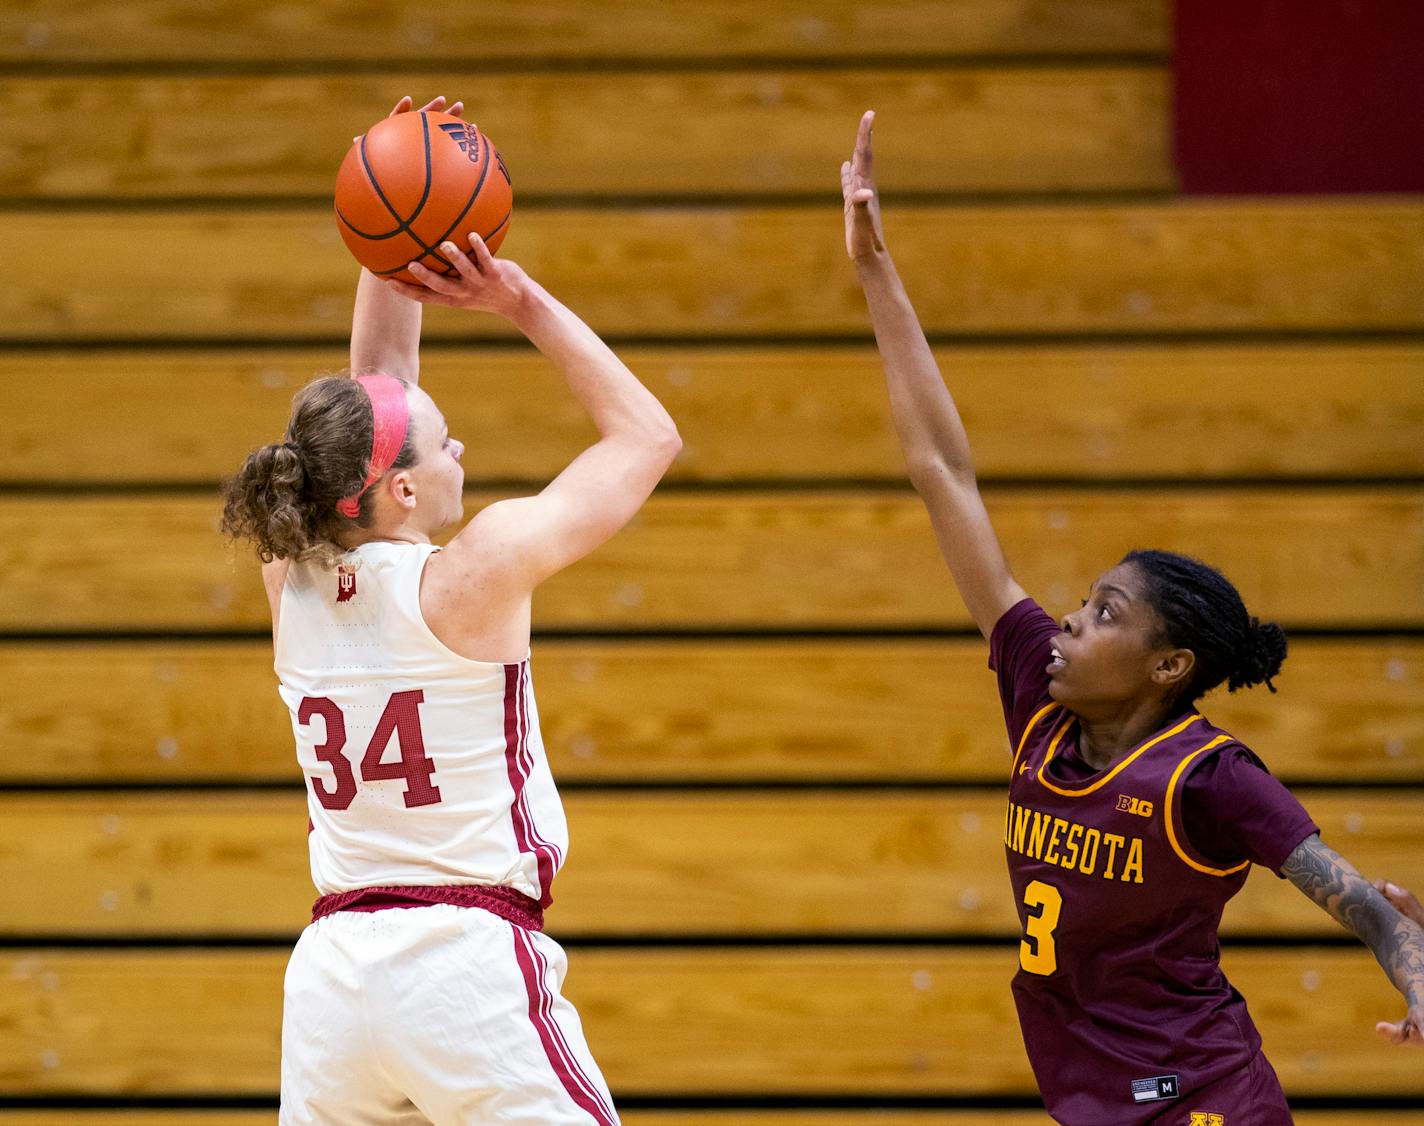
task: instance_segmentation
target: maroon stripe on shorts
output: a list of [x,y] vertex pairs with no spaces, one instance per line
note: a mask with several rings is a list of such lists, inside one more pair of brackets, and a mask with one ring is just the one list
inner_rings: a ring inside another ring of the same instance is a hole
[[570,1098],[601,1126],[618,1126],[618,1119],[594,1083],[590,1080],[577,1061],[552,1013],[552,998],[544,984],[544,974],[547,964],[530,936],[516,929],[513,933],[515,953],[523,975],[529,1003],[528,1012],[550,1064]]
[[506,769],[512,791],[511,816],[516,844],[520,851],[535,856],[540,886],[540,905],[547,908],[552,902],[551,889],[555,864],[548,845],[539,845],[525,791],[528,774],[525,743],[527,732],[523,706],[524,663],[505,666],[504,720]]
[[[525,803],[526,815],[530,833],[538,859],[541,882],[547,896],[550,892],[557,869],[563,860],[558,847],[543,838],[529,808],[526,791]],[[529,665],[525,663],[520,666],[520,690],[518,703],[521,725],[521,735],[519,747],[523,775],[526,781],[531,777],[534,769],[534,757],[530,745],[530,733],[533,725],[530,716]]]

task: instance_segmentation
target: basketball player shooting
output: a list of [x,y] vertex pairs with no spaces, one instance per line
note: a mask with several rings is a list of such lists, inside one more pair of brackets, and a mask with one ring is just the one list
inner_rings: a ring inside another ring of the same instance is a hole
[[1408,1004],[1406,1017],[1376,1026],[1388,1043],[1424,1045],[1424,934],[1322,839],[1311,817],[1241,741],[1211,724],[1197,708],[1198,699],[1224,681],[1231,690],[1272,681],[1287,651],[1283,631],[1249,615],[1234,587],[1216,570],[1191,558],[1160,551],[1134,551],[1096,578],[1081,607],[1056,623],[1014,580],[981,498],[965,431],[886,246],[872,166],[872,113],[865,114],[842,178],[846,247],[865,293],[909,476],[927,507],[939,547],[967,608],[989,644],[1013,751],[1003,843],[1023,933],[1013,991],[1027,1052],[1048,1110],[1057,1121],[1074,1126],[1200,1122],[1201,1112],[1265,1126],[1291,1123],[1289,1109],[1243,1001],[1219,969],[1218,925],[1225,903],[1242,887],[1252,862],[1279,873],[1365,943]]
[[[541,741],[529,659],[532,593],[539,584],[604,543],[633,517],[681,449],[676,426],[657,400],[590,329],[513,262],[494,258],[477,236],[440,248],[459,273],[449,278],[412,264],[419,286],[381,280],[363,269],[356,294],[349,375],[319,378],[296,394],[284,441],[256,449],[225,488],[224,531],[256,545],[270,604],[280,693],[290,710],[299,761],[308,783],[310,863],[320,896],[286,970],[279,1121],[285,1124],[414,1123],[615,1126],[618,1118],[573,1008],[561,995],[566,956],[542,931],[543,913],[568,846],[565,818]],[[489,504],[439,549],[431,538],[463,519],[464,448],[418,380],[422,304],[438,304],[503,317],[549,358],[600,435],[539,494]]]

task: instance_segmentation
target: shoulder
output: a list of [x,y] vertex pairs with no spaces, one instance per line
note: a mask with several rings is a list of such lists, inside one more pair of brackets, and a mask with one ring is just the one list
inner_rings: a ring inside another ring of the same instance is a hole
[[518,545],[530,498],[513,498],[494,502],[477,512],[431,561],[432,568],[469,577],[482,573],[492,576],[517,567],[519,560]]
[[1199,791],[1239,785],[1254,786],[1263,778],[1270,778],[1271,774],[1264,761],[1249,747],[1230,733],[1216,727],[1204,718],[1183,729],[1174,742],[1181,756],[1182,780],[1187,788]]
[[1288,854],[1304,838],[1318,829],[1308,812],[1250,748],[1227,735],[1223,741],[1183,760],[1187,772],[1180,790],[1180,810],[1186,832],[1197,851],[1212,859],[1247,858],[1276,872]]

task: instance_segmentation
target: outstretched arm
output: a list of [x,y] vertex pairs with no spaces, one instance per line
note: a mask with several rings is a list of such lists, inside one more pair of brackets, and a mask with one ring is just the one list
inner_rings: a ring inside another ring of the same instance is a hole
[[[367,269],[362,268],[356,295],[350,347],[350,368],[355,374],[385,373],[417,384],[419,376],[419,346],[422,323],[421,305],[387,286]],[[463,103],[458,101],[447,107],[445,98],[440,96],[423,106],[420,110],[442,112],[458,117],[463,113]],[[407,95],[399,101],[388,116],[412,111],[412,99]]]
[[872,174],[871,131],[875,114],[868,112],[862,118],[852,159],[841,166],[847,252],[854,261],[866,299],[884,369],[894,423],[911,480],[926,505],[942,554],[969,611],[986,639],[1002,614],[1026,595],[1012,576],[979,492],[967,435],[888,250],[881,225],[878,194]]
[[449,279],[412,263],[411,270],[423,287],[387,282],[393,290],[419,301],[494,313],[508,319],[556,366],[600,433],[600,439],[582,453],[537,496],[499,502],[484,509],[450,545],[451,552],[467,548],[496,563],[498,574],[491,577],[513,593],[531,591],[538,583],[600,546],[634,517],[682,446],[676,427],[664,407],[593,331],[510,260],[494,258],[478,235],[471,234],[468,254],[450,242],[441,246],[459,271]]
[[1399,1022],[1380,1021],[1376,1027],[1381,1036],[1395,1044],[1424,1045],[1424,929],[1402,915],[1349,862],[1323,842],[1317,834],[1312,834],[1291,853],[1280,871],[1287,879],[1369,947],[1393,984],[1407,1000],[1408,1014]]

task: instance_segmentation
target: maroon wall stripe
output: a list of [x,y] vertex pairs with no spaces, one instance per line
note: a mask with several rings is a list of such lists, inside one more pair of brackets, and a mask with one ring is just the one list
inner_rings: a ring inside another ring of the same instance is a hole
[[1424,192],[1424,4],[1416,0],[1257,0],[1230,4],[1217,0],[1176,0],[1174,7],[1175,152],[1180,186],[1187,193]]

